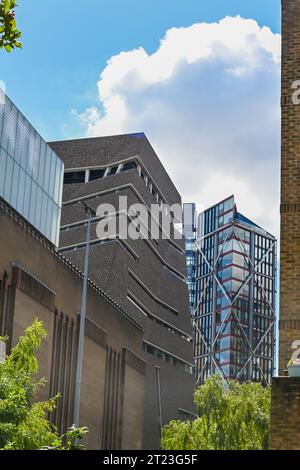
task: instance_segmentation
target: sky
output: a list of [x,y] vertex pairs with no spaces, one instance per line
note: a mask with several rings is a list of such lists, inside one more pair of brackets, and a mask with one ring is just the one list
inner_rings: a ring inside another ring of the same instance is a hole
[[18,0],[17,19],[22,33],[23,49],[9,54],[0,51],[0,80],[5,81],[7,93],[46,140],[55,140],[131,132],[145,132],[180,192],[185,202],[196,202],[204,209],[231,194],[235,194],[239,210],[278,236],[280,113],[279,99],[280,81],[280,0],[42,0]]

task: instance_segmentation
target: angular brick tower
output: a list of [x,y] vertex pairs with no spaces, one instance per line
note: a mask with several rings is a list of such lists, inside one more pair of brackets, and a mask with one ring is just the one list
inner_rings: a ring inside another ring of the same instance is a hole
[[293,352],[292,343],[300,338],[300,0],[282,0],[282,110],[282,140],[281,169],[281,271],[280,302],[280,338],[279,375],[283,375],[283,370],[286,369],[287,363]]

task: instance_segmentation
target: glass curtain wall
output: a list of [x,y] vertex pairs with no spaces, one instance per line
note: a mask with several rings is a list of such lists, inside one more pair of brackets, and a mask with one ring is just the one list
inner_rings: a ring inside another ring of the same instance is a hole
[[226,200],[204,212],[200,220],[201,227],[199,232],[200,242],[197,276],[198,289],[195,337],[195,369],[198,383],[203,383],[210,374],[217,372],[225,379],[252,380],[270,384],[273,371],[274,347],[275,291],[276,241],[274,237],[238,213],[232,196],[231,197]]
[[51,149],[0,88],[0,196],[5,200],[55,245],[58,246],[62,193],[64,165],[62,161]]
[[185,251],[187,271],[187,281],[189,293],[189,302],[192,315],[196,306],[197,295],[196,288],[197,290],[196,275],[197,254],[196,241],[197,232],[196,225],[196,205],[193,203],[187,203],[183,205],[183,228],[185,239]]

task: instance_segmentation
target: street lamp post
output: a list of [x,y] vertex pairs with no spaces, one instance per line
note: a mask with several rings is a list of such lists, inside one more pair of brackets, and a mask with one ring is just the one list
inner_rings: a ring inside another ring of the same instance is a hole
[[80,399],[81,393],[82,373],[84,342],[85,319],[86,317],[86,304],[87,300],[88,280],[89,257],[90,249],[91,227],[92,216],[93,218],[95,216],[95,212],[83,202],[82,203],[84,207],[87,219],[87,225],[86,244],[84,266],[84,273],[81,304],[79,333],[78,346],[77,358],[76,367],[75,390],[73,422],[77,427],[81,424],[79,422],[80,412]]
[[162,403],[161,392],[160,370],[160,366],[155,366],[156,387],[157,398],[158,416],[158,421],[160,437],[162,437],[163,423]]

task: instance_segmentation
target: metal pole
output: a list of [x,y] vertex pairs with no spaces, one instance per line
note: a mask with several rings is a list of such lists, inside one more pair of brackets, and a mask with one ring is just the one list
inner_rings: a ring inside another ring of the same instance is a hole
[[92,210],[84,204],[86,212],[87,218],[87,230],[86,245],[84,267],[84,275],[82,293],[80,316],[79,338],[78,343],[78,348],[76,368],[75,391],[74,405],[73,422],[77,427],[81,424],[79,422],[80,410],[80,400],[81,392],[82,372],[83,359],[84,341],[84,332],[85,328],[86,308],[88,281],[89,254],[90,250],[91,221],[92,217]]
[[159,429],[160,437],[162,437],[163,422],[162,409],[161,389],[160,376],[160,368],[159,366],[155,366],[156,382],[157,397],[158,411],[158,415]]

